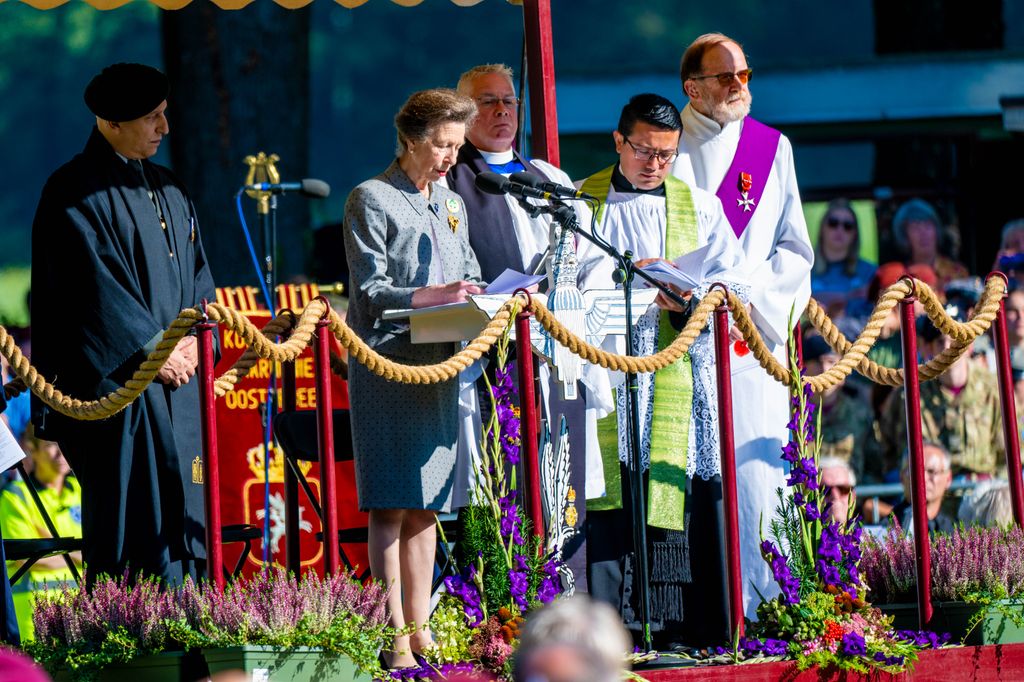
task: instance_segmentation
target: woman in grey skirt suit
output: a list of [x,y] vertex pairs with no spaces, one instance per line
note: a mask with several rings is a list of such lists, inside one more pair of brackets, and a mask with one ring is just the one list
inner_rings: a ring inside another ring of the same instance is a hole
[[[465,301],[467,294],[481,293],[479,264],[469,245],[466,213],[460,196],[438,183],[455,161],[477,107],[471,99],[445,88],[414,93],[395,117],[399,156],[384,172],[353,189],[345,208],[345,242],[351,277],[348,323],[366,343],[382,354],[402,364],[432,364],[450,357],[458,348],[452,343],[412,345],[406,323],[380,319],[384,310],[415,308]],[[458,381],[421,385],[388,382],[354,361],[349,370],[352,429],[359,507],[369,512],[369,562],[373,576],[392,586],[388,602],[392,626],[403,627],[408,621],[420,627],[410,636],[396,637],[390,664],[394,668],[415,665],[413,654],[432,644],[427,624],[435,546],[435,513],[450,510],[456,457]]]

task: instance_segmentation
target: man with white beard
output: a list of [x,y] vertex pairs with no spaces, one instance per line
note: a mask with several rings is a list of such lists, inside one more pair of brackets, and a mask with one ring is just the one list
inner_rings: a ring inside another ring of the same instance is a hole
[[[808,304],[813,257],[796,180],[791,144],[783,134],[748,117],[752,98],[748,88],[751,72],[741,45],[725,35],[713,33],[700,36],[688,47],[681,60],[680,73],[683,89],[690,101],[681,113],[684,129],[673,174],[695,186],[717,194],[746,257],[748,280],[759,284],[750,291],[750,310],[761,334],[777,358],[785,363],[790,313],[799,316]],[[769,376],[760,366],[734,327],[731,331],[731,366],[741,553],[745,613],[754,616],[759,593],[769,598],[779,592],[759,551],[759,525],[766,531],[777,505],[776,489],[785,486],[785,471],[780,451],[788,439],[788,389]],[[694,575],[692,590],[697,599],[703,593],[699,575]]]

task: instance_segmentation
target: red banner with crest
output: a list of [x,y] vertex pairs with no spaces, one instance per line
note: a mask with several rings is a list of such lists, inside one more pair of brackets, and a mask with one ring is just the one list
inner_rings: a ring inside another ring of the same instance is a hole
[[[222,521],[224,525],[250,524],[263,528],[267,501],[263,416],[271,373],[271,361],[261,359],[232,391],[217,399],[216,412],[220,465]],[[269,463],[269,481],[270,553],[265,552],[262,538],[252,542],[252,553],[245,559],[244,573],[250,575],[263,567],[265,555],[277,568],[285,565],[285,542],[284,453],[275,444]],[[315,536],[323,530],[313,507],[300,487],[299,500],[300,554],[301,570],[323,572],[323,550]],[[336,464],[339,529],[366,528],[368,515],[358,511],[353,465],[350,459]],[[269,311],[259,301],[256,287],[217,288],[217,302],[239,311],[261,329],[270,319]],[[316,410],[315,367],[312,348],[307,348],[295,362],[296,384],[296,406],[298,410]],[[278,308],[300,311],[321,292],[315,284],[281,285],[277,288]],[[235,333],[219,327],[221,358],[215,370],[218,376],[230,368],[246,348]],[[368,565],[365,544],[344,544],[341,550],[362,574]],[[332,402],[335,409],[348,407],[347,385],[343,379],[332,373]],[[299,461],[300,469],[319,499],[320,473],[318,463]],[[244,547],[236,543],[224,545],[224,561],[229,570],[234,569]],[[351,442],[335,442],[337,454],[351,452]],[[277,406],[281,405],[281,365],[277,369]],[[336,340],[332,340],[335,352],[341,353]]]

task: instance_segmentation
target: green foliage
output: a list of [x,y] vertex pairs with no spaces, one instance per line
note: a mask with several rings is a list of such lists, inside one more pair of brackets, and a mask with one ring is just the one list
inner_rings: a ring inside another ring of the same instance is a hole
[[456,550],[458,565],[467,566],[475,563],[482,558],[484,568],[483,575],[485,611],[486,616],[490,609],[509,604],[511,600],[505,549],[501,543],[494,540],[499,537],[498,523],[489,506],[475,504],[463,508],[459,516],[460,532]]
[[430,628],[435,644],[434,648],[425,653],[430,663],[438,665],[446,663],[456,663],[470,659],[469,649],[473,632],[466,622],[460,601],[451,595],[443,594],[430,620]]
[[125,627],[119,626],[108,631],[102,640],[83,640],[61,643],[33,641],[27,643],[24,648],[25,652],[43,666],[52,676],[59,670],[67,670],[72,680],[83,682],[95,680],[102,669],[115,664],[126,663],[139,657],[157,653],[161,649],[140,647],[138,641],[129,635]]

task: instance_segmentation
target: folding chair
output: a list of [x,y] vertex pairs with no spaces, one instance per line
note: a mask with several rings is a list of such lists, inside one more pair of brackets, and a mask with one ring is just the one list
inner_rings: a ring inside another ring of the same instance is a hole
[[[286,565],[290,571],[299,572],[299,514],[297,488],[301,487],[323,528],[323,512],[319,499],[298,465],[299,461],[319,462],[319,450],[316,411],[311,410],[279,412],[274,418],[273,425],[274,433],[285,455],[286,543]],[[335,448],[335,462],[352,461],[351,428],[348,410],[338,409],[332,411]],[[339,529],[337,541],[340,545],[356,543],[366,544],[368,538],[366,526]],[[341,546],[339,555],[345,567],[352,571],[354,567]],[[317,534],[317,540],[324,544],[324,555],[327,550],[323,531]],[[370,575],[368,567],[359,577],[362,581]]]
[[3,542],[6,558],[10,561],[25,561],[9,579],[9,583],[12,587],[25,575],[38,560],[50,556],[63,555],[72,576],[76,583],[81,584],[81,577],[69,553],[80,551],[83,545],[82,538],[63,537],[59,534],[22,462],[16,465],[17,471],[24,481],[32,499],[52,537],[48,538],[20,539],[10,539],[4,538]]

